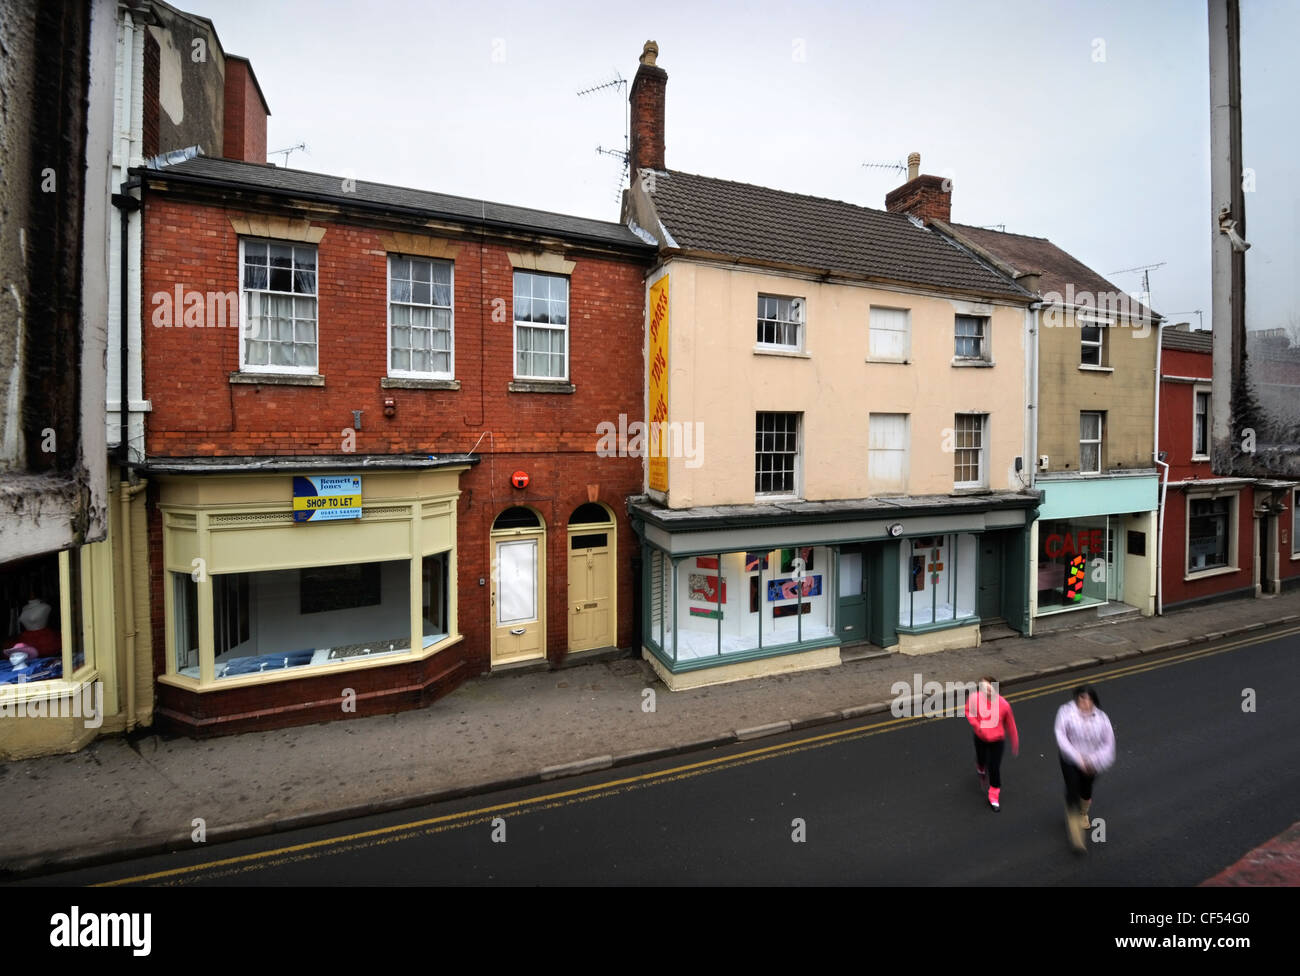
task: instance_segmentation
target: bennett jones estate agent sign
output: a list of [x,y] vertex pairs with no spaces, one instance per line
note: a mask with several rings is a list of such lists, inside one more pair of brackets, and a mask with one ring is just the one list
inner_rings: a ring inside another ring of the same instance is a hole
[[362,518],[362,499],[361,478],[356,476],[305,477],[295,476],[293,480],[293,516],[295,522],[319,521]]

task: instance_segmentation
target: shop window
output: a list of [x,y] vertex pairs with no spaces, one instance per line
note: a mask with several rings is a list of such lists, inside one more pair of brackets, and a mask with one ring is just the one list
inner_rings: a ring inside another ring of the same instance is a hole
[[793,496],[798,494],[800,466],[800,414],[758,412],[756,417],[755,478],[755,495]]
[[250,610],[248,574],[222,574],[213,577],[214,646],[218,655],[222,654],[250,639]]
[[1100,474],[1102,465],[1102,449],[1105,414],[1102,412],[1086,411],[1080,413],[1080,473]]
[[666,557],[652,549],[649,626],[652,639],[661,628],[663,636],[657,648],[672,661],[724,660],[737,654],[754,655],[770,648],[786,650],[795,645],[833,638],[833,594],[830,584],[831,551],[824,547],[805,546],[762,551],[737,551],[682,558],[670,563]]
[[173,642],[175,654],[175,665],[177,672],[197,677],[199,668],[198,605],[197,583],[190,574],[172,573],[173,585]]
[[80,549],[37,556],[0,565],[0,687],[74,677],[91,661],[87,654],[87,641],[82,618],[83,588],[82,561],[89,558],[88,550]]
[[449,635],[448,615],[449,554],[445,552],[422,557],[422,598],[423,644],[426,648]]
[[308,567],[299,570],[300,615],[381,605],[382,601],[382,582],[379,563],[334,566]]
[[1291,498],[1291,531],[1292,555],[1300,559],[1300,489],[1294,489]]
[[1235,498],[1193,498],[1188,499],[1187,570],[1189,574],[1201,571],[1228,567],[1232,565],[1235,547],[1233,538]]
[[950,622],[956,623],[975,616],[976,568],[978,557],[976,538],[973,534],[951,534],[938,536],[913,538],[904,542],[900,562],[900,589],[899,626],[906,628],[923,627]]
[[1107,578],[1112,557],[1108,551],[1109,519],[1104,516],[1059,521],[1044,520],[1039,522],[1039,537],[1037,593],[1039,612],[1066,608],[1101,604],[1107,601]]

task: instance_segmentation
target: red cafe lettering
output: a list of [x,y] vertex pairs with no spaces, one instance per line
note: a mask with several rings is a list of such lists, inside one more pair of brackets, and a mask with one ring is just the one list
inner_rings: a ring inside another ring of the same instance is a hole
[[1076,533],[1054,534],[1047,536],[1044,542],[1044,552],[1048,558],[1054,559],[1064,555],[1073,556],[1087,551],[1093,554],[1104,556],[1105,541],[1103,529],[1094,529],[1090,530],[1082,530]]

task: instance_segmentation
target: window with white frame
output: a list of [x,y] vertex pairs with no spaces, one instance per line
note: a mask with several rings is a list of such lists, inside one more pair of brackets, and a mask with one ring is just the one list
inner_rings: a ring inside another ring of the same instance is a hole
[[907,362],[910,356],[910,314],[908,310],[871,306],[869,312],[869,358],[876,361],[893,362]]
[[563,381],[569,379],[568,334],[569,310],[569,279],[563,276],[516,270],[514,277],[515,375],[516,379]]
[[805,302],[803,298],[760,295],[757,301],[757,345],[796,351],[802,349],[802,332]]
[[389,284],[389,374],[394,376],[452,379],[454,374],[453,317],[453,267],[451,261],[390,255],[388,264]]
[[793,496],[799,494],[800,454],[800,413],[757,412],[756,417],[755,477],[755,495]]
[[1080,413],[1080,472],[1096,474],[1101,473],[1102,455],[1102,443],[1104,428],[1104,412],[1085,411]]
[[987,414],[957,414],[954,423],[954,478],[955,488],[976,488],[985,486],[987,477]]
[[282,243],[241,238],[240,246],[242,319],[241,338],[241,370],[251,372],[316,373],[318,364],[317,305],[317,251],[314,245]]
[[1106,345],[1107,327],[1109,323],[1105,321],[1080,317],[1078,321],[1081,338],[1081,357],[1080,361],[1081,365],[1102,366],[1107,366]]
[[988,328],[990,319],[986,316],[958,315],[955,318],[955,357],[959,359],[978,360],[988,361],[989,357]]
[[1193,459],[1207,459],[1209,455],[1209,431],[1211,412],[1211,393],[1209,388],[1194,388],[1193,446],[1192,451]]
[[1187,505],[1187,574],[1235,566],[1236,556],[1235,527],[1236,494],[1218,497],[1189,497]]
[[905,492],[908,469],[909,436],[908,414],[870,413],[869,421],[868,475],[876,491],[896,490]]

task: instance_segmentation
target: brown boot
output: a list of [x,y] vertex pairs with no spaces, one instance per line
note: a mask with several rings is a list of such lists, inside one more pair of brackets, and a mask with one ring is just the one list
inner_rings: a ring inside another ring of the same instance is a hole
[[1091,799],[1081,800],[1080,821],[1080,825],[1085,837],[1090,833],[1092,825],[1090,814]]
[[1084,853],[1086,849],[1080,811],[1067,804],[1066,811],[1066,818],[1067,830],[1071,846],[1078,853]]

